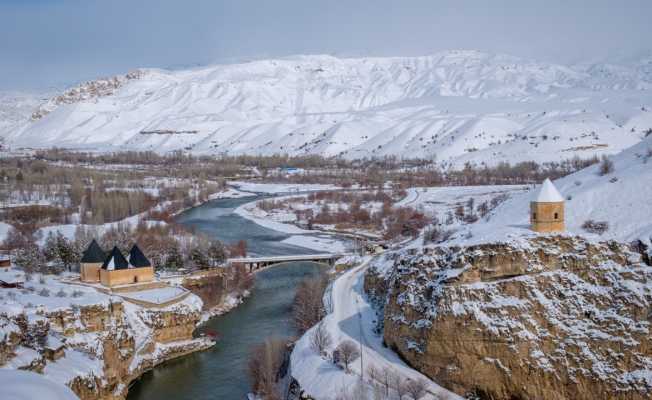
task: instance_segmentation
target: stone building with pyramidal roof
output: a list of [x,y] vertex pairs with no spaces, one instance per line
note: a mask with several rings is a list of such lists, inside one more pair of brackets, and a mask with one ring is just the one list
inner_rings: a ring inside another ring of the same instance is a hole
[[80,263],[80,280],[83,282],[100,282],[100,269],[106,258],[106,255],[94,238],[83,254]]
[[563,232],[565,229],[564,214],[565,210],[564,199],[550,179],[546,179],[543,183],[536,200],[530,203],[530,217],[531,229],[537,232],[545,233],[556,232]]
[[103,285],[108,287],[136,283],[150,282],[154,280],[154,272],[151,263],[137,245],[133,245],[126,259],[118,248],[114,246],[112,250],[106,254],[94,239],[83,254],[80,269],[80,280],[83,282],[99,282]]

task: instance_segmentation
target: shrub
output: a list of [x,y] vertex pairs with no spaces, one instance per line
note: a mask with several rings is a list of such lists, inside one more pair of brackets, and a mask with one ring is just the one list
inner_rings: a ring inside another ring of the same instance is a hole
[[57,297],[66,297],[67,295],[67,293],[61,288],[56,294]]
[[50,296],[50,292],[49,289],[46,288],[42,288],[38,293],[38,295],[44,297],[48,297]]
[[604,156],[603,156],[599,166],[599,175],[602,176],[609,174],[613,172],[614,172],[614,166],[613,161],[611,161],[608,157]]
[[72,297],[77,298],[82,296],[83,294],[83,292],[79,290],[74,290],[72,293]]
[[448,240],[452,235],[454,231],[452,230],[443,229],[436,225],[434,225],[424,231],[424,244],[431,243],[440,243]]
[[588,220],[583,223],[581,227],[586,231],[591,233],[600,234],[600,235],[609,230],[609,225],[607,221],[600,221]]

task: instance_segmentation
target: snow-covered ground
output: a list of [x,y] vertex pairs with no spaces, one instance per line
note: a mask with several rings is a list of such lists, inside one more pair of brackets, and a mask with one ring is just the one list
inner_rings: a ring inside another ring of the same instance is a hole
[[560,65],[468,50],[446,51],[423,57],[339,58],[324,55],[300,56],[175,71],[144,69],[124,76],[84,83],[42,105],[34,119],[0,128],[0,134],[13,147],[64,147],[98,151],[149,150],[163,153],[184,148],[198,154],[339,155],[353,159],[392,155],[427,158],[463,166],[466,161],[493,164],[503,161],[548,161],[615,153],[640,141],[645,130],[652,127],[650,60],[643,59],[622,65]]
[[254,194],[247,192],[238,190],[230,186],[227,190],[215,193],[209,196],[209,200],[213,200],[231,198],[240,198],[253,196]]
[[[183,289],[170,287],[116,295],[103,293],[88,285],[73,284],[68,280],[78,276],[65,274],[61,276],[35,274],[28,277],[22,270],[12,268],[0,269],[0,280],[10,283],[23,282],[23,288],[5,288],[0,291],[0,338],[13,332],[20,333],[20,328],[11,322],[11,318],[24,315],[29,325],[47,321],[47,314],[59,311],[75,312],[80,306],[100,306],[108,309],[110,304],[123,303],[126,319],[132,330],[137,350],[151,337],[152,329],[142,319],[148,317],[144,307],[124,301],[122,297],[128,297],[155,302],[163,302],[162,296],[169,300],[176,297],[180,301],[157,310],[188,312],[200,312],[203,304],[200,298],[192,294],[181,297]],[[44,377],[62,385],[68,384],[77,376],[103,376],[103,361],[97,355],[101,353],[101,342],[92,331],[66,336],[65,356],[55,361],[48,362],[43,372]],[[42,356],[36,351],[28,347],[20,346],[16,350],[16,357],[11,358],[0,370],[14,370],[28,365]],[[55,349],[63,344],[59,339],[62,334],[55,329],[50,331],[47,345]],[[141,355],[138,351],[131,368],[137,368],[144,357],[149,357],[153,354]],[[5,399],[2,386],[0,386],[0,398]],[[97,331],[97,335],[105,333]]]
[[4,400],[78,400],[78,397],[67,386],[49,379],[45,376],[34,372],[15,370],[4,370],[0,369],[0,397]]
[[[611,158],[614,165],[614,171],[605,175],[599,175],[600,165],[594,165],[553,182],[565,199],[565,223],[568,234],[578,234],[594,240],[614,239],[627,242],[638,239],[648,242],[652,241],[652,134],[640,143]],[[496,208],[489,216],[475,224],[469,225],[454,238],[455,244],[467,244],[510,240],[537,235],[529,229],[529,204],[539,195],[539,186],[524,193],[516,195]],[[584,230],[582,226],[588,219],[608,222],[610,228],[601,235],[591,233]]]
[[3,222],[0,222],[0,242],[4,241],[5,240],[8,233],[12,228],[12,226]]
[[288,244],[324,252],[339,254],[345,253],[348,250],[346,245],[340,240],[328,235],[294,235],[284,240],[280,243]]
[[382,345],[382,337],[374,333],[376,313],[368,302],[363,289],[363,277],[371,259],[366,259],[363,263],[339,277],[333,282],[331,291],[327,291],[325,302],[331,305],[331,312],[322,320],[333,340],[332,346],[328,350],[329,355],[341,341],[352,340],[361,347],[361,356],[351,366],[352,373],[347,374],[343,369],[321,356],[311,347],[310,340],[314,327],[301,337],[296,344],[291,356],[292,374],[306,393],[318,400],[333,400],[339,395],[338,390],[355,388],[360,380],[360,374],[364,372],[365,387],[369,394],[368,398],[372,398],[369,371],[372,366],[381,372],[386,367],[406,379],[422,379],[428,383],[428,394],[424,399],[438,399],[433,395],[445,393],[449,395],[451,400],[459,397],[436,384],[423,375],[408,366],[393,352]]
[[234,210],[234,213],[242,217],[250,220],[264,227],[285,233],[294,235],[311,233],[309,230],[302,229],[290,223],[294,220],[294,215],[287,212],[287,218],[285,218],[279,214],[275,214],[274,218],[271,218],[270,214],[261,209],[256,206],[257,201],[253,201],[253,202],[242,204]]
[[130,299],[146,301],[150,303],[159,304],[169,302],[189,292],[181,287],[172,287],[166,287],[146,290],[120,293],[120,296]]
[[341,189],[340,187],[329,184],[303,184],[281,183],[264,183],[241,181],[230,181],[227,183],[241,191],[253,193],[274,194],[280,194],[304,192]]
[[443,217],[449,212],[454,212],[457,206],[466,204],[470,198],[473,198],[476,206],[486,201],[488,202],[497,197],[503,195],[512,196],[529,189],[527,185],[495,185],[493,186],[462,186],[440,187],[419,187],[407,189],[407,196],[402,200],[396,203],[395,206],[408,206],[421,210],[429,216],[436,216]]

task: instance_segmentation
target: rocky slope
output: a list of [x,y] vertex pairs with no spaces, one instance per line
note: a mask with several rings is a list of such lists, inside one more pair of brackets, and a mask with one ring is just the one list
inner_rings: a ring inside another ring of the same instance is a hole
[[39,108],[20,129],[0,133],[14,148],[59,146],[100,151],[127,150],[150,150],[161,152],[184,149],[201,154],[315,154],[353,158],[391,155],[432,158],[462,165],[467,161],[493,163],[500,161],[549,161],[617,152],[638,142],[646,130],[652,127],[652,60],[617,66],[603,65],[564,66],[472,51],[449,51],[422,57],[340,59],[328,56],[302,56],[230,65],[219,65],[184,71],[140,70],[123,76],[84,83],[61,94]]
[[365,280],[365,290],[384,304],[384,341],[412,366],[442,385],[460,394],[474,392],[484,399],[580,399],[649,399],[652,392],[652,343],[650,333],[652,294],[652,268],[640,248],[633,249],[617,242],[590,242],[577,236],[540,236],[516,243],[479,244],[467,247],[436,247],[414,248],[389,255],[372,266]]
[[128,384],[147,370],[164,361],[212,346],[212,342],[204,338],[193,338],[193,333],[201,317],[202,302],[197,296],[190,295],[180,302],[164,308],[146,308],[127,302],[121,298],[97,293],[92,289],[79,287],[73,296],[65,291],[72,291],[75,286],[58,283],[51,277],[43,284],[61,289],[55,298],[34,294],[36,284],[25,283],[25,289],[0,288],[0,295],[3,299],[0,308],[0,368],[31,370],[42,374],[47,379],[67,385],[82,399],[124,399],[127,393]]

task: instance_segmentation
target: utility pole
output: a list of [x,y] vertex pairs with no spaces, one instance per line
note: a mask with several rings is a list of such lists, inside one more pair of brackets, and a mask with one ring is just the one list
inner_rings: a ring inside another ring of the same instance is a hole
[[[362,315],[358,306],[359,327],[360,338],[359,339],[360,350],[361,370],[361,383],[364,384],[364,372],[363,355],[363,351],[362,340],[363,336],[362,331]],[[356,298],[356,303],[359,303],[358,298]]]

